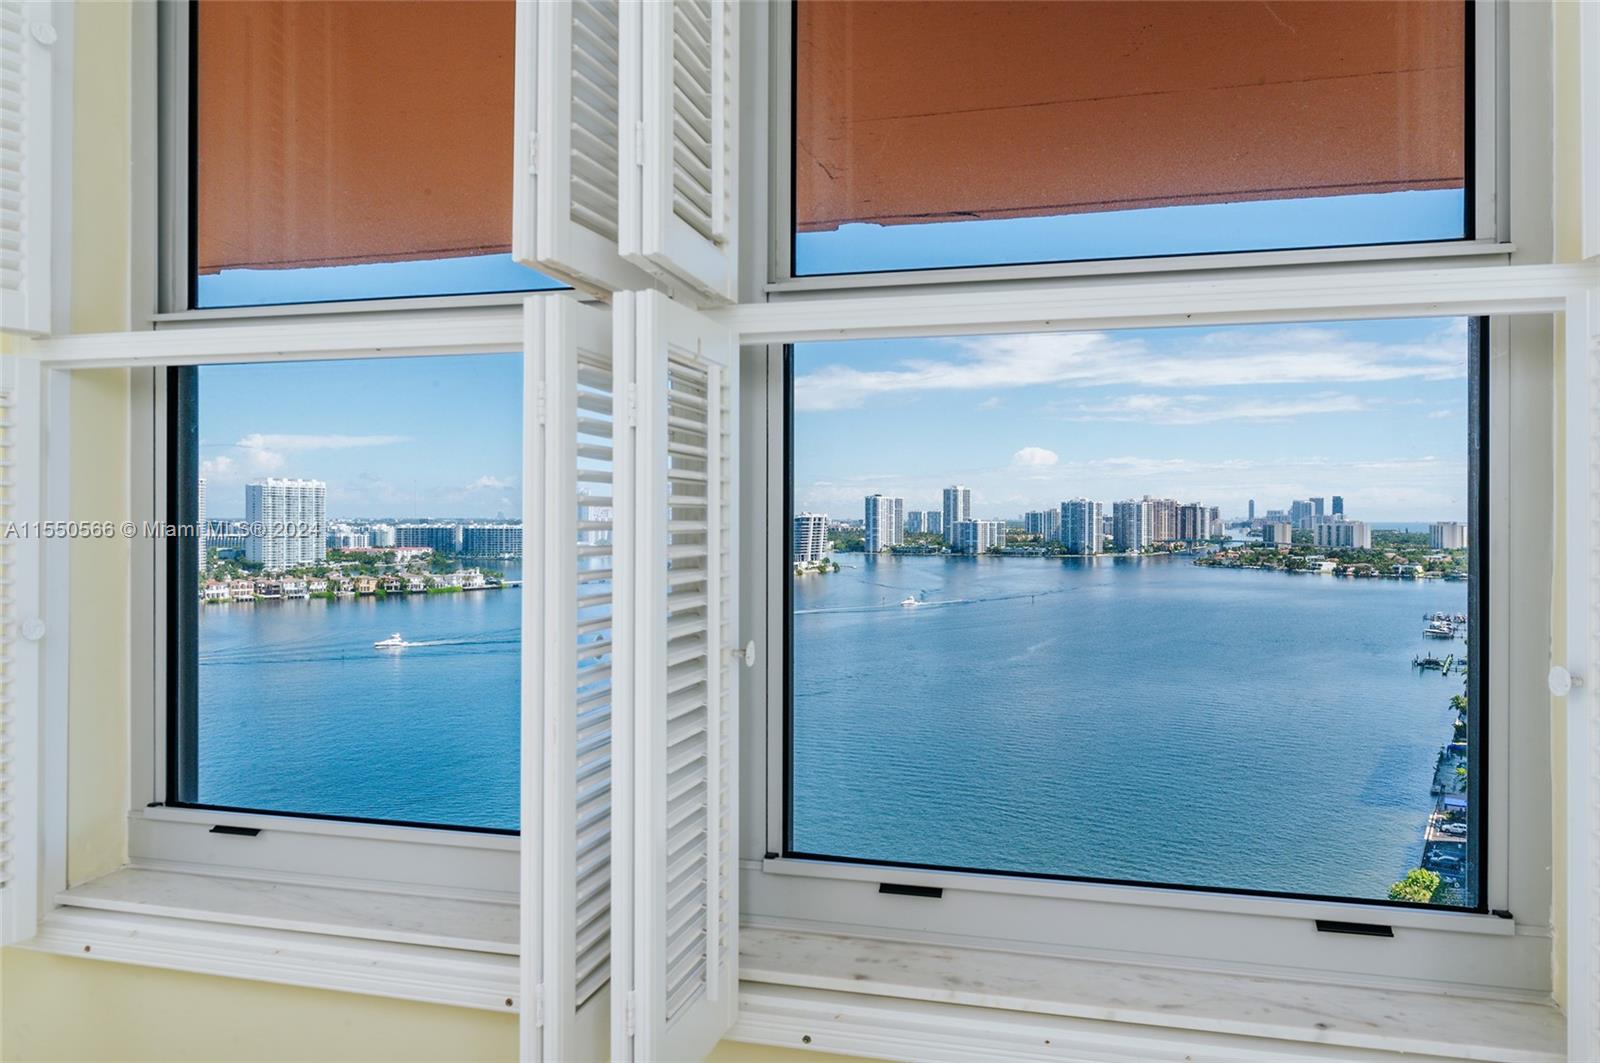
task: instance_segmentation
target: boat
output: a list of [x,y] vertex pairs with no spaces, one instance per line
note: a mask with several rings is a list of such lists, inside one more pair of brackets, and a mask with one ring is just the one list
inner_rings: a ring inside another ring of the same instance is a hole
[[1412,664],[1418,668],[1445,671],[1449,665],[1449,661],[1431,656],[1414,656]]
[[908,596],[899,603],[903,607],[915,607],[922,604],[915,596]]
[[1432,621],[1425,627],[1424,634],[1429,637],[1449,639],[1455,636],[1454,627],[1447,621]]
[[396,649],[401,649],[406,647],[410,644],[404,640],[400,632],[395,632],[390,637],[374,642],[374,648],[379,650]]

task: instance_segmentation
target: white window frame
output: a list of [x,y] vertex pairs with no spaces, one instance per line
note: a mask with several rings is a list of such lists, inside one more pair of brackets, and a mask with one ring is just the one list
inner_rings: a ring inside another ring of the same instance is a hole
[[[782,667],[774,662],[743,691],[744,750],[741,864],[746,925],[1065,955],[1118,955],[1142,963],[1232,969],[1379,987],[1475,983],[1478,992],[1535,1000],[1549,994],[1550,926],[1548,909],[1528,919],[1079,883],[783,859],[782,842]],[[807,341],[1437,316],[1490,316],[1496,319],[1490,395],[1507,386],[1503,318],[1548,322],[1564,311],[1569,390],[1592,373],[1582,356],[1599,324],[1590,302],[1600,271],[1579,265],[1342,271],[1188,281],[1178,278],[1096,286],[1004,287],[907,295],[865,294],[736,307],[712,314],[739,330],[746,349],[748,383],[744,465],[747,526],[766,528],[766,541],[750,545],[744,580],[748,616],[765,618],[764,660],[782,660],[784,551],[782,447],[782,373],[763,371],[782,344]],[[1491,641],[1502,660],[1512,609],[1549,612],[1549,588],[1505,586],[1506,565],[1491,563]],[[1493,741],[1495,801],[1503,804],[1511,771],[1526,800],[1547,776],[1550,746],[1515,748],[1515,764],[1502,759],[1515,742]],[[1491,908],[1507,895],[1525,901],[1550,880],[1541,868],[1509,866],[1502,855],[1490,872]],[[1372,949],[1373,939],[1313,932],[1318,918],[1390,925],[1404,949]],[[1514,432],[1537,432],[1549,391],[1518,396],[1519,408],[1500,407],[1490,437],[1507,435],[1504,417],[1516,417]],[[1595,826],[1569,814],[1570,876],[1588,881],[1595,871],[1580,859]],[[943,886],[942,900],[879,895],[875,883]],[[1504,666],[1493,669],[1489,727],[1504,727],[1506,696]],[[1510,825],[1524,837],[1549,836],[1549,807]],[[1568,926],[1580,926],[1593,901],[1568,882]],[[1588,732],[1591,722],[1577,697],[1568,703],[1569,743]],[[1517,712],[1541,713],[1543,698],[1527,699],[1528,647],[1524,646]],[[1505,550],[1509,505],[1490,502],[1497,555]],[[1503,493],[1516,471],[1496,449],[1490,490]],[[1570,985],[1586,985],[1577,969],[1595,962],[1576,941],[1569,953]],[[1572,435],[1586,438],[1583,401],[1568,397]],[[1506,823],[1490,823],[1490,850],[1507,853]],[[1282,959],[1288,933],[1303,961],[1298,968]],[[1446,962],[1462,973],[1451,979],[1439,974]]]
[[765,181],[746,181],[747,189],[765,187],[768,210],[765,229],[769,237],[764,290],[772,296],[819,292],[843,292],[867,287],[890,288],[982,282],[1250,269],[1347,263],[1381,268],[1384,263],[1408,260],[1502,261],[1517,248],[1511,228],[1508,171],[1503,158],[1509,142],[1508,0],[1478,0],[1473,4],[1472,144],[1474,236],[1468,239],[1303,249],[1204,253],[1197,254],[795,276],[792,271],[793,208],[790,164],[793,152],[793,0],[773,0],[766,8],[766,128]]

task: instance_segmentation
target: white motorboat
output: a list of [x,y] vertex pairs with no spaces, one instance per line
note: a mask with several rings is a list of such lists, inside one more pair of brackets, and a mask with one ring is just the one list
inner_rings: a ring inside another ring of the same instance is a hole
[[375,642],[373,647],[380,650],[401,649],[406,647],[410,644],[405,641],[400,633],[396,632],[389,637]]
[[915,607],[922,604],[915,596],[908,596],[899,603],[903,607]]

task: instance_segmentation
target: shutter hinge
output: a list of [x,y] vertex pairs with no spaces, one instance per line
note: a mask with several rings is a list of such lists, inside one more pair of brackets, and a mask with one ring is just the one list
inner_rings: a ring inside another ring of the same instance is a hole
[[544,1008],[544,987],[541,982],[533,989],[532,1014],[534,1025],[538,1027],[543,1027],[545,1023]]
[[636,1033],[636,993],[631,990],[627,993],[625,1000],[625,1012],[624,1019],[626,1036],[633,1037]]
[[546,384],[542,380],[536,383],[535,396],[535,411],[536,423],[542,426],[546,424]]
[[536,175],[538,168],[538,137],[536,132],[530,131],[528,139],[528,157],[527,162],[529,175]]
[[625,399],[626,411],[626,422],[628,426],[633,427],[637,426],[637,389],[635,383],[631,382],[626,385]]
[[634,141],[635,165],[641,168],[645,166],[645,125],[643,121],[639,121],[634,124],[633,136]]

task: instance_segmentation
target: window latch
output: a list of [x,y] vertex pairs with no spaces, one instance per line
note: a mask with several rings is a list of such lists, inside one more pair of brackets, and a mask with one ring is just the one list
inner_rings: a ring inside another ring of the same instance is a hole
[[756,661],[756,645],[752,639],[742,649],[737,647],[729,648],[727,652],[733,657],[741,660],[746,668],[753,668]]

